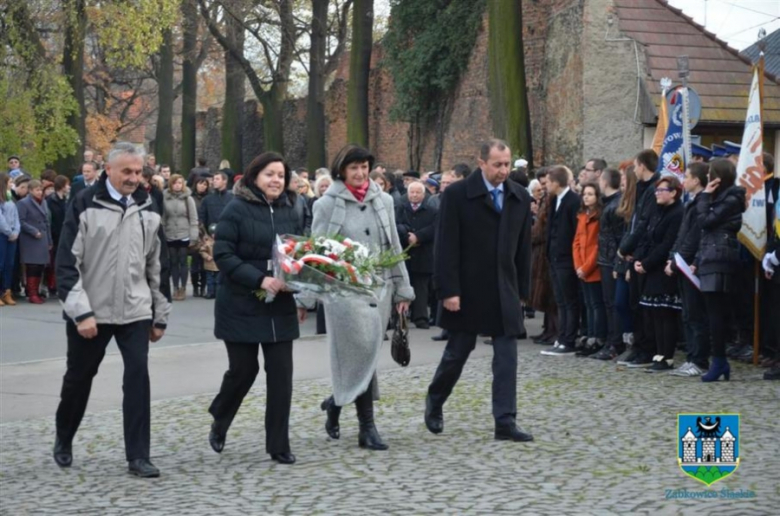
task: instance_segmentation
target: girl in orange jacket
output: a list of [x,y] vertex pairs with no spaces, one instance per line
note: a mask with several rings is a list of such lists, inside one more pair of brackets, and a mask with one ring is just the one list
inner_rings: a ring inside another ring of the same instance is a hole
[[573,245],[573,259],[576,273],[581,282],[585,301],[587,328],[583,333],[587,338],[584,346],[576,353],[581,356],[588,356],[598,351],[605,344],[607,331],[606,314],[602,291],[600,269],[597,262],[598,250],[599,220],[602,209],[601,194],[598,185],[589,183],[583,186],[581,197],[582,204],[578,217],[578,223]]

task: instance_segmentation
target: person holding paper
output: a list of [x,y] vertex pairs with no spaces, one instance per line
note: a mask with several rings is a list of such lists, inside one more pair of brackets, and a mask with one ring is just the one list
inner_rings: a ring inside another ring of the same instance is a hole
[[710,338],[708,316],[701,291],[683,274],[675,263],[676,254],[688,265],[692,264],[698,251],[701,235],[701,228],[698,217],[697,205],[701,198],[700,194],[707,183],[709,167],[706,163],[694,162],[685,170],[683,185],[690,198],[684,208],[683,222],[667,262],[665,271],[668,276],[677,275],[683,306],[682,310],[683,325],[687,350],[686,360],[684,364],[670,373],[675,376],[688,377],[699,377],[709,369]]
[[695,261],[709,318],[712,362],[708,373],[702,376],[702,382],[716,381],[722,376],[728,381],[730,377],[730,367],[726,357],[726,345],[725,340],[732,302],[730,298],[736,288],[737,274],[740,263],[739,245],[737,235],[742,225],[742,215],[746,208],[745,190],[735,185],[736,179],[736,169],[733,163],[725,159],[716,159],[709,165],[709,181],[697,205],[698,219],[702,229],[700,247]]

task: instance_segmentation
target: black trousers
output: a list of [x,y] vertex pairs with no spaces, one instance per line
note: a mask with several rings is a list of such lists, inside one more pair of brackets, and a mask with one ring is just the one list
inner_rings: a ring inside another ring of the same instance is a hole
[[670,308],[650,307],[643,307],[644,311],[645,336],[650,342],[654,343],[655,355],[663,355],[665,359],[673,359],[676,349],[679,311]]
[[722,358],[726,358],[726,342],[729,323],[729,315],[733,308],[734,302],[733,294],[721,292],[704,292],[703,294],[709,322],[711,349],[711,353],[713,357]]
[[703,295],[689,280],[679,275],[679,283],[683,304],[682,320],[686,343],[687,361],[695,364],[704,370],[709,369],[710,344],[709,323]]
[[410,306],[411,316],[411,321],[416,323],[429,320],[428,307],[429,287],[431,279],[431,274],[410,272],[410,282],[415,294],[415,299]]
[[266,452],[270,454],[290,452],[289,435],[289,422],[292,394],[293,362],[291,341],[272,343],[242,343],[225,341],[229,362],[229,368],[224,375],[220,391],[212,402],[209,411],[214,418],[217,431],[226,434],[244,398],[252,386],[259,371],[258,353],[261,345],[264,357],[264,370],[266,374],[266,411],[265,416]]
[[126,460],[148,459],[150,451],[150,384],[148,370],[148,355],[151,321],[141,321],[124,325],[98,325],[98,335],[92,339],[86,339],[79,335],[75,324],[68,320],[66,327],[68,344],[67,355],[67,370],[63,380],[60,403],[56,415],[56,428],[58,437],[65,442],[71,442],[77,431],[86,409],[93,379],[105,354],[106,348],[111,339],[115,338],[124,362],[123,389],[123,414]]
[[643,324],[643,320],[646,316],[645,311],[645,307],[639,306],[639,301],[641,297],[644,286],[646,275],[637,273],[632,267],[630,275],[629,286],[629,303],[633,315],[634,341],[634,349],[640,351],[654,355],[656,350],[654,339],[646,335],[645,331],[647,327]]
[[574,347],[579,323],[579,281],[573,266],[552,264],[550,268],[555,299],[558,311],[558,343]]
[[601,284],[603,301],[606,314],[607,330],[607,344],[614,346],[622,346],[622,332],[615,302],[616,292],[616,280],[613,276],[614,271],[613,267],[600,265],[601,279]]
[[[502,336],[498,337],[493,336],[493,348],[494,354],[492,364],[493,379],[492,388],[492,412],[497,425],[507,425],[514,424],[517,410],[516,398],[517,364],[517,338]],[[477,335],[463,332],[451,332],[441,360],[428,390],[428,394],[435,407],[442,407],[450,395],[460,376],[463,368],[471,352],[475,347]]]

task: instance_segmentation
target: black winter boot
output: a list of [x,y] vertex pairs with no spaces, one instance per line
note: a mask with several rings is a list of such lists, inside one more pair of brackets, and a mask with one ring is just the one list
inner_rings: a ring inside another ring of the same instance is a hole
[[202,297],[202,293],[200,289],[201,285],[201,273],[196,271],[191,271],[191,280],[193,288],[193,297]]
[[359,447],[379,451],[388,449],[388,447],[382,440],[374,424],[373,407],[373,394],[370,385],[368,390],[356,398],[355,403],[359,424]]
[[331,396],[323,401],[320,408],[327,413],[327,417],[325,427],[327,434],[333,439],[340,439],[340,434],[339,419],[341,411],[341,407],[336,405],[333,396]]

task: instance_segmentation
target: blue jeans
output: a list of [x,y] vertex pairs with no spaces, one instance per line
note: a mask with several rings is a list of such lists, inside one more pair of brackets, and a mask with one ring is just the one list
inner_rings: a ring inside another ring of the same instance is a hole
[[216,287],[218,272],[212,271],[204,271],[206,275],[206,281],[207,295],[211,296],[216,294]]
[[585,304],[587,315],[587,336],[596,338],[605,341],[607,336],[607,327],[606,314],[602,290],[601,282],[582,282]]
[[615,309],[617,313],[622,333],[633,333],[633,316],[630,301],[630,293],[629,284],[625,279],[625,274],[619,274],[616,280],[615,293]]
[[0,234],[0,294],[11,288],[15,262],[16,251],[18,240],[11,242],[9,241],[7,236]]

